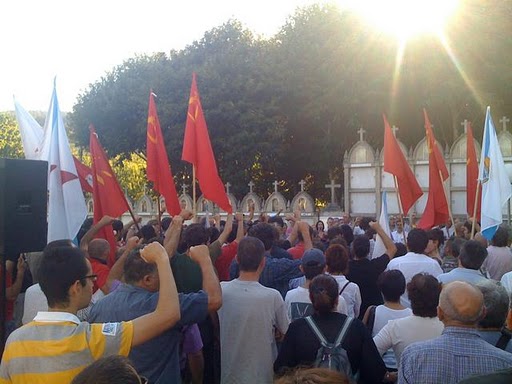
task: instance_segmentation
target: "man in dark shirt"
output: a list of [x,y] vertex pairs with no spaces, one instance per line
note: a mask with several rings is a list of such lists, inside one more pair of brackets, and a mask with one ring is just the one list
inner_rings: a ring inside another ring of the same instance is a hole
[[381,293],[377,285],[378,276],[385,270],[388,263],[395,255],[397,248],[391,239],[377,222],[370,222],[370,227],[375,230],[382,240],[386,249],[386,253],[376,258],[370,260],[368,256],[370,249],[370,243],[368,237],[365,235],[356,236],[352,244],[352,252],[354,259],[349,262],[349,272],[346,276],[348,280],[357,284],[360,289],[362,301],[359,318],[363,318],[367,308],[372,305],[378,305],[383,303]]

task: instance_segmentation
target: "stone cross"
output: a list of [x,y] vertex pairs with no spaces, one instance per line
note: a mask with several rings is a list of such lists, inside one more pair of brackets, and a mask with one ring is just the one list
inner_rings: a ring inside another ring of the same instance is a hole
[[302,180],[297,184],[299,184],[301,188],[301,192],[304,192],[305,181],[303,180]]
[[249,189],[249,193],[253,193],[253,189],[254,185],[255,185],[253,181],[251,180],[248,184],[250,191]]
[[504,116],[499,120],[502,124],[503,130],[505,133],[507,130],[507,123],[510,122],[510,119],[505,116]]
[[335,184],[335,180],[331,180],[331,183],[326,185],[325,184],[325,188],[330,188],[331,190],[331,204],[335,205],[336,204],[335,199],[335,188],[341,188],[341,184]]
[[363,141],[364,141],[364,134],[366,131],[361,127],[357,132],[359,133],[360,139],[358,140]]
[[182,184],[181,189],[182,187],[182,194],[184,194],[184,196],[187,192],[187,188],[189,187],[185,184]]
[[396,131],[400,130],[399,129],[397,126],[393,125],[391,129],[394,136],[396,137]]
[[226,193],[229,194],[230,192],[230,187],[231,185],[228,181],[225,185],[226,189]]
[[274,186],[274,192],[277,193],[278,191],[278,186],[279,184],[277,180],[272,183]]
[[461,123],[462,127],[463,125],[464,133],[467,134],[467,130],[469,122],[467,119],[464,119],[463,123],[462,121]]

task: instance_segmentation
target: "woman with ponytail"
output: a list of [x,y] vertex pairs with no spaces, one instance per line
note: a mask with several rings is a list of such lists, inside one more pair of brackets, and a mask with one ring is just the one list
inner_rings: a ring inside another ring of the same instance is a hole
[[[315,312],[311,317],[317,327],[329,343],[334,343],[341,329],[347,320],[351,320],[346,336],[341,344],[347,353],[352,373],[359,377],[358,383],[380,383],[388,377],[384,364],[367,329],[360,320],[348,318],[343,314],[336,312],[339,297],[338,284],[332,276],[326,275],[319,275],[312,280],[309,288],[311,301]],[[278,374],[283,374],[288,370],[299,366],[310,367],[314,364],[318,351],[321,345],[317,337],[308,322],[308,318],[300,318],[291,323],[282,343],[278,356],[274,364],[274,371]]]

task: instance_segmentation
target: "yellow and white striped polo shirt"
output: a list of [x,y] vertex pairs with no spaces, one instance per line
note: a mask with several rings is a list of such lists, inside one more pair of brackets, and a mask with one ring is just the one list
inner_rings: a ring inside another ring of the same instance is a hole
[[16,383],[57,383],[68,384],[82,370],[94,361],[102,357],[116,354],[127,356],[130,350],[133,337],[133,326],[132,322],[93,324],[82,322],[73,314],[61,312],[39,312],[34,320],[12,333],[8,339],[0,366],[0,384]]

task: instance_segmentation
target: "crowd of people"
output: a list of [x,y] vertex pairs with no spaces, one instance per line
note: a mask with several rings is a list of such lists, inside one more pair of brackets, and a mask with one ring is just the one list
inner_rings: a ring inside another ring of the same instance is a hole
[[[6,263],[7,338],[0,366],[0,383],[223,383],[227,384],[304,383],[512,383],[512,254],[510,247],[510,227],[500,226],[489,244],[470,221],[451,223],[425,231],[399,216],[389,218],[390,234],[372,218],[352,218],[347,214],[310,225],[298,213],[255,217],[240,214],[197,220],[185,209],[178,215],[142,224],[139,218],[125,225],[119,220],[106,216],[94,225],[88,218],[76,238],[50,242],[42,252],[23,255]],[[97,236],[104,230],[113,231],[115,245]]]

